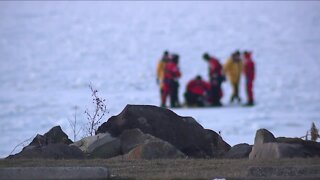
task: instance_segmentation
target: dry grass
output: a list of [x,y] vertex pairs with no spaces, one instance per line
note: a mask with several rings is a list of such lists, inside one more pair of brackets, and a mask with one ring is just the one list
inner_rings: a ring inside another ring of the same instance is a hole
[[301,166],[320,165],[320,158],[292,159],[270,160],[253,160],[243,159],[237,160],[215,159],[197,159],[153,160],[124,160],[120,157],[116,157],[118,158],[106,159],[69,160],[0,160],[0,167],[11,167],[57,166],[103,166],[109,168],[114,176],[121,178],[144,179],[211,179],[221,177],[246,177],[247,168],[251,166]]

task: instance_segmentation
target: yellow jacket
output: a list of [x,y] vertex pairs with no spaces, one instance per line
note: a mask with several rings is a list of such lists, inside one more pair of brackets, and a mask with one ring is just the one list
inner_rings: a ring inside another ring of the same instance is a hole
[[157,66],[157,77],[159,81],[160,85],[161,88],[163,85],[164,76],[165,72],[165,68],[166,62],[165,62],[162,60],[160,60]]
[[243,69],[243,65],[242,61],[236,62],[234,62],[230,57],[225,64],[224,67],[224,71],[225,73],[228,77],[232,84],[236,84],[240,82],[241,72],[242,74]]

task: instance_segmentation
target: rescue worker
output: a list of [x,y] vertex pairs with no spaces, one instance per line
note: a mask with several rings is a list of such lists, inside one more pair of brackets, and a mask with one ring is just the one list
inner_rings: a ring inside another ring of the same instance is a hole
[[[178,92],[179,92],[179,85],[180,87],[178,79],[179,78],[181,77],[177,77],[173,79],[172,90],[170,100],[171,107],[178,107],[182,106],[180,105]],[[172,54],[171,59],[172,57],[172,62],[175,63],[179,70],[179,58],[180,58],[178,54]]]
[[168,61],[169,61],[170,57],[170,55],[168,51],[164,51],[163,55],[159,62],[157,66],[157,79],[156,79],[158,86],[159,84],[160,90],[160,98],[161,96],[160,100],[162,98],[164,82],[165,66]]
[[195,106],[202,107],[206,105],[207,103],[207,97],[208,93],[210,90],[210,83],[207,82],[201,79],[203,78],[199,75],[197,75],[195,79],[191,80],[187,85],[186,93],[184,94],[186,101],[187,106]]
[[177,106],[175,102],[176,98],[174,94],[175,81],[177,81],[180,76],[181,78],[181,73],[177,65],[177,58],[173,59],[170,59],[169,62],[166,63],[165,67],[164,76],[164,80],[162,97],[162,101],[161,105],[162,107],[166,107],[166,100],[169,94],[170,98],[170,103],[171,107],[175,107]]
[[222,106],[221,99],[223,95],[222,89],[221,86],[222,82],[225,81],[225,77],[223,72],[223,68],[218,59],[209,55],[210,54],[206,53],[203,55],[203,59],[209,63],[209,78],[211,86],[211,88],[209,100],[210,101],[212,106]]
[[230,99],[230,103],[234,103],[233,102],[236,98],[239,103],[241,102],[241,98],[239,96],[239,87],[241,75],[243,67],[243,65],[239,51],[237,51],[232,54],[231,58],[229,58],[224,66],[224,71],[228,77],[229,80],[232,86],[233,91]]
[[247,99],[247,106],[253,106],[254,104],[253,86],[253,82],[255,78],[255,64],[252,58],[252,52],[245,51],[244,54],[244,73],[246,81],[246,85]]

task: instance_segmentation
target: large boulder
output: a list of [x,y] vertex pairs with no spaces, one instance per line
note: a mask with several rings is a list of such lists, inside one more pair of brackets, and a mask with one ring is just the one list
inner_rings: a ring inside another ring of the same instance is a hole
[[52,128],[49,131],[43,135],[41,135],[37,134],[36,136],[29,145],[24,148],[28,148],[27,149],[43,146],[50,144],[54,144],[58,143],[67,144],[67,145],[72,143],[73,142],[69,139],[67,134],[63,132],[60,126],[56,126]]
[[232,147],[224,156],[224,158],[233,159],[248,158],[250,153],[252,149],[252,145],[251,145],[244,143],[240,143],[242,144],[238,144]]
[[70,158],[80,158],[84,157],[84,155],[80,149],[76,147],[69,147],[68,145],[72,143],[72,141],[68,138],[67,134],[63,132],[60,126],[56,126],[52,128],[49,131],[43,135],[41,135],[37,134],[36,136],[29,145],[23,148],[21,152],[14,155],[11,155],[7,158],[52,158],[56,159],[63,158],[67,159]]
[[100,146],[98,146],[94,149],[88,155],[89,158],[105,158],[105,159],[113,157],[120,155],[121,155],[121,151],[120,140],[121,139],[117,138],[113,140],[105,143]]
[[145,142],[137,146],[124,156],[126,160],[127,159],[129,160],[138,159],[167,159],[180,158],[184,158],[185,156],[184,154],[169,143],[160,139],[153,137],[151,139],[145,140]]
[[255,145],[260,144],[266,143],[269,142],[276,142],[276,139],[273,134],[269,131],[265,129],[261,129],[257,130],[254,142]]
[[136,128],[140,129],[143,133],[151,135],[168,142],[177,148],[182,152],[187,155],[193,157],[214,157],[213,154],[212,138],[207,138],[207,134],[204,128],[191,117],[183,117],[179,116],[170,110],[164,108],[160,108],[155,106],[145,105],[127,105],[123,111],[119,115],[111,117],[108,121],[104,123],[98,128],[97,133],[102,133],[109,132],[111,135],[116,137],[122,134],[123,131]]
[[69,146],[65,144],[59,143],[55,144],[51,144],[44,146],[34,148],[26,149],[14,155],[10,155],[7,159],[80,159],[85,157],[82,151],[78,148],[74,146]]
[[320,143],[313,141],[307,140],[303,140],[299,138],[293,138],[279,137],[275,139],[278,141],[276,142],[281,143],[298,144],[302,145],[306,151],[304,152],[308,153],[305,155],[308,157],[319,156],[320,158]]
[[205,129],[206,138],[210,140],[210,143],[212,151],[210,155],[210,156],[215,157],[223,157],[224,154],[230,150],[231,146],[223,140],[221,136],[217,133],[211,130],[207,129]]
[[268,159],[272,158],[275,159],[284,158],[305,157],[309,157],[320,156],[320,144],[316,142],[309,141],[305,141],[301,139],[297,138],[283,138],[285,137],[278,138],[274,138],[272,133],[264,129],[261,129],[256,132],[255,142],[251,152],[248,159]]
[[139,145],[144,143],[145,141],[153,138],[154,137],[148,134],[144,134],[140,129],[135,128],[135,129],[126,130],[120,135],[121,147],[121,152],[124,154],[128,153],[130,151]]

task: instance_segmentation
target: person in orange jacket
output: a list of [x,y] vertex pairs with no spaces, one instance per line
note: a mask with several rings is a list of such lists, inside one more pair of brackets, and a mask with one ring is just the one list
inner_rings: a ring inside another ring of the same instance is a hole
[[170,55],[168,51],[164,51],[162,58],[160,59],[158,64],[157,67],[157,76],[156,81],[160,88],[160,98],[161,96],[160,100],[162,98],[164,82],[165,67],[167,62],[170,60]]
[[232,54],[231,58],[229,58],[224,66],[224,71],[228,77],[229,80],[232,86],[233,92],[231,97],[230,100],[231,104],[236,98],[239,103],[241,102],[241,98],[239,96],[239,87],[241,76],[243,69],[243,65],[239,51],[237,51]]
[[161,105],[162,107],[166,107],[166,100],[169,94],[170,98],[170,103],[171,107],[177,107],[174,91],[175,91],[175,81],[176,81],[181,77],[181,73],[177,64],[178,60],[178,58],[172,58],[169,60],[170,61],[166,63],[164,73],[164,80],[162,98]]
[[244,54],[244,73],[246,81],[246,86],[247,98],[247,106],[253,106],[254,104],[253,86],[253,82],[255,78],[255,64],[252,58],[252,52],[245,51]]
[[184,95],[185,97],[187,106],[195,106],[202,107],[206,105],[207,103],[207,97],[211,87],[210,83],[207,82],[201,79],[203,78],[199,75],[197,75],[196,78],[188,82],[186,92]]

